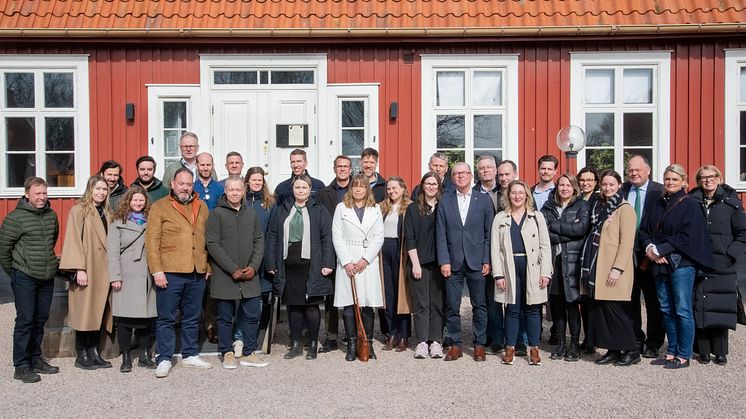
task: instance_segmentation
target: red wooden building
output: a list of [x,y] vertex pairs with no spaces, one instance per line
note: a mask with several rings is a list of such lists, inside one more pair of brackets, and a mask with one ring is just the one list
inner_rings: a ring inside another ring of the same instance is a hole
[[746,0],[717,1],[465,0],[154,0],[6,0],[0,6],[0,218],[15,206],[25,176],[37,174],[50,180],[52,201],[62,220],[102,160],[115,159],[124,165],[126,183],[134,180],[136,158],[147,153],[159,160],[159,169],[178,156],[177,136],[184,130],[196,131],[201,139],[201,150],[214,153],[221,178],[223,156],[232,149],[241,152],[248,164],[266,167],[273,185],[288,176],[288,150],[300,146],[308,150],[311,174],[329,182],[333,158],[339,154],[359,155],[363,147],[376,147],[381,153],[380,172],[401,175],[410,183],[416,181],[436,149],[470,162],[484,153],[517,160],[522,178],[535,182],[537,156],[550,153],[560,156],[554,137],[561,127],[574,123],[587,131],[589,144],[576,163],[623,169],[625,153],[642,153],[651,157],[656,179],[667,164],[678,161],[692,173],[702,164],[713,163],[723,169],[728,183],[746,192]]

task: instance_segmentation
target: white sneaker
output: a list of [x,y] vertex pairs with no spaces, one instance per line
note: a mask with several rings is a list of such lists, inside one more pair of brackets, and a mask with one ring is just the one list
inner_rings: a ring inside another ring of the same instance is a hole
[[429,351],[430,357],[436,359],[441,358],[444,356],[442,347],[440,343],[436,341],[434,341],[430,346]]
[[428,355],[428,346],[426,342],[420,342],[416,347],[414,357],[416,359],[425,359]]
[[269,364],[258,357],[256,353],[253,353],[249,355],[244,357],[240,361],[241,366],[251,367],[255,367],[259,368],[268,366]]
[[182,360],[182,362],[185,367],[188,367],[200,369],[211,369],[213,365],[204,360],[198,355],[188,357]]
[[243,355],[243,350],[244,344],[242,340],[238,339],[239,340],[235,340],[232,346],[233,346],[233,351],[235,358],[241,358]]
[[156,369],[155,372],[155,376],[158,378],[164,378],[168,376],[172,367],[172,365],[171,361],[162,361],[158,364]]
[[226,352],[223,356],[223,360],[222,364],[223,368],[228,369],[236,369],[238,365],[235,357],[233,352]]

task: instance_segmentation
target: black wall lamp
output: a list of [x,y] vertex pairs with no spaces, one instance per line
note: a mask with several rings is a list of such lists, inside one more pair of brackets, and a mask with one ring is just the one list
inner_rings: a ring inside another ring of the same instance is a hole
[[125,117],[127,121],[134,121],[135,117],[135,104],[133,103],[126,103],[125,108]]

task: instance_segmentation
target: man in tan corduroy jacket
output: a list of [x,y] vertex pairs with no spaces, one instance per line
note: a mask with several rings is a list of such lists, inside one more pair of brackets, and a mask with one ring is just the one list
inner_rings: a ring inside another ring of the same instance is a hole
[[213,366],[198,356],[199,323],[202,309],[202,303],[206,287],[206,280],[210,274],[205,243],[205,225],[209,209],[193,190],[194,176],[188,169],[180,168],[176,173],[172,182],[170,195],[154,203],[150,210],[146,230],[146,247],[149,269],[153,276],[156,288],[158,318],[156,325],[156,334],[158,350],[156,377],[162,378],[169,374],[172,364],[171,360],[175,349],[175,325],[178,309],[182,311],[181,330],[181,350],[184,366],[204,369],[208,369]]

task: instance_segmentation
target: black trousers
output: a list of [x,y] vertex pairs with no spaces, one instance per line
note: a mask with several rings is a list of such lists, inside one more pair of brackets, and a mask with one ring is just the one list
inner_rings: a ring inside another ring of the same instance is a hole
[[550,295],[549,300],[555,333],[561,342],[565,342],[565,333],[568,326],[570,331],[571,342],[578,343],[580,334],[581,323],[580,304],[577,302],[566,302],[564,294],[564,287],[560,285],[562,295]]
[[[656,350],[662,346],[665,336],[665,330],[663,324],[663,316],[661,311],[654,279],[651,271],[644,271],[638,268],[635,268],[633,287],[632,291],[630,308],[635,336],[638,346],[643,350],[643,345],[649,348]],[[641,293],[645,300],[645,307],[647,316],[646,335],[642,328],[641,303]]]
[[15,300],[16,316],[13,337],[13,363],[15,367],[32,366],[42,355],[42,343],[44,335],[44,327],[49,317],[51,304],[53,298],[54,280],[38,280],[33,278],[21,271],[13,269],[11,273],[11,285]]
[[418,342],[436,341],[441,342],[443,335],[444,318],[443,307],[444,280],[440,272],[440,268],[437,264],[433,263],[422,267],[422,277],[418,280],[413,278],[410,271],[408,277],[409,285],[412,296],[412,311],[414,323],[414,333]]
[[698,328],[695,331],[695,348],[697,353],[701,355],[707,355],[712,354],[716,356],[723,356],[728,354],[728,329],[714,328],[706,328],[702,329]]

